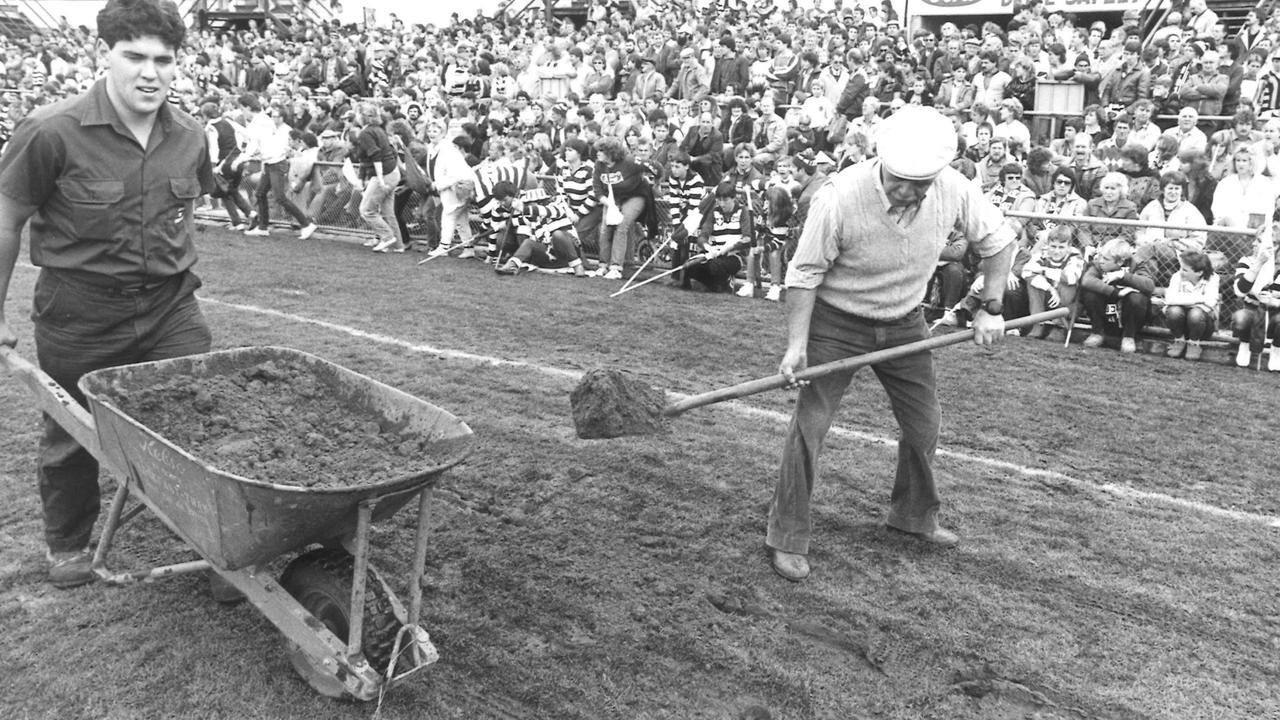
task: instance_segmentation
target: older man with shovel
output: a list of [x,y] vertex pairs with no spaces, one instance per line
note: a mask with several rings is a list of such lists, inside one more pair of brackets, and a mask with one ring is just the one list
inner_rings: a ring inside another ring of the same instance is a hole
[[[1014,237],[997,208],[984,198],[978,188],[949,166],[956,154],[957,138],[952,122],[932,108],[907,106],[887,118],[879,131],[878,158],[851,167],[833,176],[816,194],[787,275],[788,345],[778,371],[801,389],[784,446],[779,479],[769,513],[766,541],[776,573],[795,583],[810,575],[808,554],[812,533],[810,499],[817,480],[819,455],[826,434],[852,376],[852,370],[797,382],[796,373],[810,366],[923,340],[930,334],[919,306],[951,229],[960,228],[978,254],[985,281],[981,308],[973,320],[974,342],[987,347],[1005,335],[1000,295],[1011,266]],[[926,351],[871,365],[888,395],[901,430],[896,476],[887,521],[888,528],[943,547],[955,546],[959,538],[938,523],[939,498],[931,468],[941,422],[932,354]]]

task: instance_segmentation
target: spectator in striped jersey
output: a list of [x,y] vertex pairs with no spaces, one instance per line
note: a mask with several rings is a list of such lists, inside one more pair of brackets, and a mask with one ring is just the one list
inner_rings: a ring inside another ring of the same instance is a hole
[[1239,342],[1235,364],[1241,367],[1249,366],[1252,352],[1262,352],[1268,337],[1273,343],[1268,364],[1268,371],[1280,372],[1280,356],[1274,348],[1280,341],[1280,255],[1272,235],[1264,233],[1260,237],[1253,253],[1243,256],[1237,264],[1232,285],[1236,295],[1243,299],[1245,305],[1234,312],[1232,319],[1232,333]]
[[686,272],[689,278],[699,283],[709,292],[733,292],[732,280],[744,267],[743,254],[752,241],[754,234],[752,217],[745,204],[740,201],[736,187],[730,182],[724,182],[716,187],[714,206],[703,220],[698,239],[701,251],[706,258],[705,262],[691,266]]
[[[699,174],[691,170],[691,159],[685,151],[675,150],[669,158],[662,187],[672,229],[671,240],[674,250],[673,262],[676,266],[683,265],[691,255],[691,249],[695,236],[690,229],[696,229],[700,226],[703,215],[703,201],[708,198],[707,186]],[[688,276],[682,271],[673,282],[686,289],[690,288]]]
[[586,159],[588,149],[585,141],[575,138],[567,141],[561,151],[563,158],[559,174],[560,187],[575,223],[575,232],[584,247],[592,248],[596,246],[601,218],[601,207],[593,189],[594,165]]
[[540,188],[519,193],[514,183],[504,181],[496,184],[490,192],[496,205],[493,214],[500,256],[508,256],[506,261],[494,269],[500,274],[513,275],[536,268],[569,269],[578,277],[585,277],[581,250],[567,203],[563,196],[555,197]]

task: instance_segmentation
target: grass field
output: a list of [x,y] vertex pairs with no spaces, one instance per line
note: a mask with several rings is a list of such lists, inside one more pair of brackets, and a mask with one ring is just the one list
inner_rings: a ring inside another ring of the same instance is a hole
[[[966,344],[936,353],[945,418],[938,466],[946,523],[963,537],[956,550],[935,550],[887,533],[882,526],[893,466],[895,425],[871,373],[857,375],[829,441],[817,494],[813,577],[796,586],[774,576],[760,547],[790,396],[782,391],[692,412],[673,421],[668,435],[585,442],[574,437],[567,398],[579,372],[598,366],[628,368],[658,387],[689,394],[772,373],[783,346],[783,308],[777,304],[649,286],[610,301],[616,283],[539,275],[503,278],[475,262],[375,255],[348,243],[246,238],[212,230],[201,236],[202,295],[217,347],[284,345],[308,351],[417,395],[462,417],[478,435],[474,455],[444,475],[437,490],[424,621],[441,653],[440,662],[387,696],[380,713],[386,718],[1171,718],[1280,718],[1280,457],[1275,440],[1280,377],[1211,363],[1191,363],[1013,338],[991,353]],[[0,617],[9,634],[0,652],[0,716],[18,718],[358,718],[374,707],[320,699],[292,673],[276,631],[252,606],[218,607],[195,576],[144,585],[55,591],[46,584],[33,462],[37,414],[23,386],[0,379]],[[154,521],[138,521],[118,540],[120,562],[190,556]],[[411,553],[411,512],[374,527],[374,559],[399,579]],[[7,304],[26,356],[33,357],[26,315],[36,272],[20,267]]]

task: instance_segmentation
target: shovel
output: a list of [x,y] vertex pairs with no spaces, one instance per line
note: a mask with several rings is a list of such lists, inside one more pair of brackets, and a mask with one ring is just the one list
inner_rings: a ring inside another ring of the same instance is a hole
[[[629,435],[655,434],[664,431],[663,420],[695,408],[790,386],[792,382],[780,374],[753,380],[695,395],[667,405],[664,392],[650,387],[633,377],[617,370],[598,369],[587,373],[571,393],[571,404],[577,437],[585,439],[613,438]],[[809,380],[840,372],[848,371],[972,340],[975,331],[967,329],[806,368],[794,374],[797,381]],[[1068,308],[1058,309],[1006,321],[1005,330],[1017,330],[1068,316]]]

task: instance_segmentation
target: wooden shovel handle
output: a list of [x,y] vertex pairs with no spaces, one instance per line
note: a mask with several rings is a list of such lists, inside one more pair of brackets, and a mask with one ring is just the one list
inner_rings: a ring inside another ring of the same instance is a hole
[[[899,346],[876,351],[810,367],[795,373],[796,380],[808,380],[843,371],[851,370],[971,340],[975,336],[972,328],[962,331],[950,333]],[[691,409],[785,387],[790,384],[785,376],[778,374],[773,376],[757,379],[696,395],[666,406],[661,413],[666,417],[673,417]],[[1006,330],[1021,329],[1065,317],[1070,313],[1068,308],[1058,308],[1053,310],[1005,321]]]

